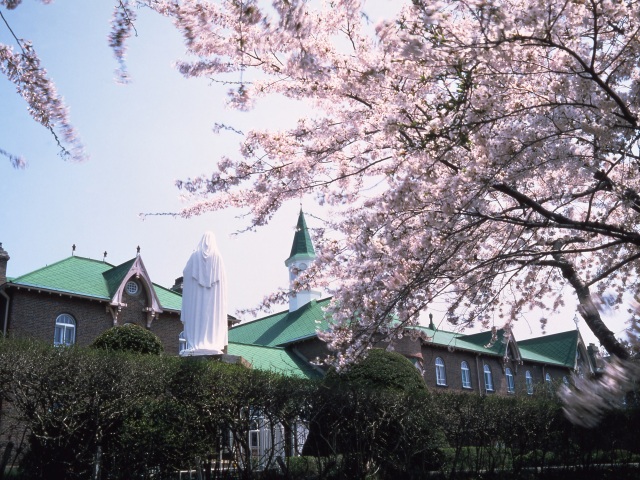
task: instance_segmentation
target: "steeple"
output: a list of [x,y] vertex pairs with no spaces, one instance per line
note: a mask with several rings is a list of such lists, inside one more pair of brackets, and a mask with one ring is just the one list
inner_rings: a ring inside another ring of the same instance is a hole
[[[294,292],[294,283],[300,272],[306,270],[316,257],[315,251],[313,245],[306,223],[303,211],[301,209],[299,215],[293,242],[289,258],[284,261],[289,270],[290,292]],[[304,305],[315,299],[319,299],[321,295],[319,291],[305,290],[290,294],[289,305],[289,311],[292,312]]]
[[315,252],[306,223],[303,211],[301,208],[299,215],[293,242],[289,258],[285,261],[285,265],[289,266],[290,263],[297,259],[305,258],[307,260],[316,258]]

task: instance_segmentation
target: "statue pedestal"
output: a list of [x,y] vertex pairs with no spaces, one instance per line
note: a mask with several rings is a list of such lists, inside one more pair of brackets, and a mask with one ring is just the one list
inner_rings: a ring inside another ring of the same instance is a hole
[[197,355],[181,357],[187,359],[191,361],[219,361],[223,363],[232,364],[236,364],[241,365],[247,368],[252,368],[252,364],[241,356],[231,355],[224,353],[225,354],[213,355]]

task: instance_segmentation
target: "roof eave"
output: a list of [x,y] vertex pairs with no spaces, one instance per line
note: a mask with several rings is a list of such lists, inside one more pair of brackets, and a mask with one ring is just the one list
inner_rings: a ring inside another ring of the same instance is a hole
[[14,287],[18,289],[35,290],[39,293],[59,294],[60,296],[64,295],[72,297],[109,302],[110,298],[102,296],[97,296],[79,293],[77,292],[57,289],[53,289],[32,284],[8,282],[2,286],[6,287],[4,288]]

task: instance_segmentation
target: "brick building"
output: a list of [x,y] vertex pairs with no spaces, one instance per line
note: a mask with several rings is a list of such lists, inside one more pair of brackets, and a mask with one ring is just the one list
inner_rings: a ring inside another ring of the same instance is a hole
[[[151,282],[140,255],[120,265],[74,256],[13,279],[6,279],[6,267],[9,257],[0,244],[0,321],[4,336],[21,337],[27,336],[58,344],[89,345],[97,335],[114,325],[134,323],[148,328],[160,338],[167,354],[177,354],[179,350],[181,296],[179,279],[171,290]],[[420,335],[406,335],[392,347],[409,358],[420,371],[428,386],[438,390],[452,390],[482,394],[530,394],[547,382],[565,381],[570,374],[589,375],[595,372],[595,345],[586,346],[577,330],[522,340],[503,330],[466,334],[438,329],[432,323],[426,327],[413,327]],[[307,290],[291,296],[288,310],[237,325],[229,330],[228,354],[243,358],[256,368],[307,378],[321,377],[325,371],[318,364],[329,352],[324,342],[318,338],[317,331],[329,328],[323,311],[331,299],[321,299],[319,291]],[[291,285],[316,257],[304,216],[301,210],[289,258],[285,261]],[[228,324],[238,323],[231,316]]]
[[177,292],[152,283],[140,255],[122,264],[115,266],[106,262],[76,256],[72,256],[24,275],[10,279],[6,279],[6,268],[9,256],[0,243],[0,320],[5,337],[29,337],[60,345],[78,344],[86,347],[102,332],[113,326],[128,323],[136,324],[149,329],[161,339],[167,353],[178,354],[179,336],[183,326],[180,320],[181,295]]

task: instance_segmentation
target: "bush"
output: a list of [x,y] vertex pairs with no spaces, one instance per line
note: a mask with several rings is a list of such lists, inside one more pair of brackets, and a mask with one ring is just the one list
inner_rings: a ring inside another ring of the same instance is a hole
[[163,350],[163,346],[159,338],[154,334],[148,330],[137,325],[131,324],[125,324],[125,325],[113,327],[100,334],[95,340],[92,345],[94,348],[132,353],[160,355]]
[[349,370],[339,374],[332,370],[326,376],[325,383],[332,388],[342,384],[346,386],[381,391],[411,392],[427,390],[426,384],[420,373],[408,359],[399,353],[386,351],[381,349],[372,349],[364,359],[352,366]]

